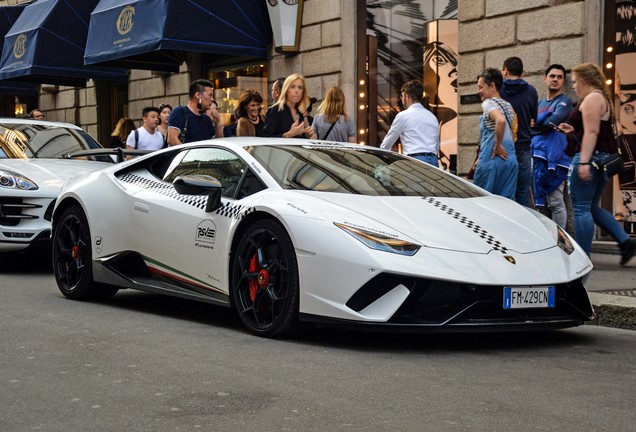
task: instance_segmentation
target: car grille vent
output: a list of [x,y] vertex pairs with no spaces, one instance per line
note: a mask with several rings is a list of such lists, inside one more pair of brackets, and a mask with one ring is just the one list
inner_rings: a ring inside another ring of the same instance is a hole
[[7,226],[17,226],[21,220],[28,219],[36,219],[39,217],[35,215],[22,214],[25,209],[30,209],[41,208],[41,206],[36,204],[23,203],[23,201],[19,198],[0,198],[0,225]]
[[413,278],[405,277],[390,274],[382,273],[368,282],[360,289],[347,301],[346,306],[357,312],[362,310],[369,305],[390,291],[398,285],[403,285],[412,292],[417,279]]
[[47,208],[44,215],[44,219],[49,222],[52,221],[52,216],[56,200],[52,200],[48,207]]

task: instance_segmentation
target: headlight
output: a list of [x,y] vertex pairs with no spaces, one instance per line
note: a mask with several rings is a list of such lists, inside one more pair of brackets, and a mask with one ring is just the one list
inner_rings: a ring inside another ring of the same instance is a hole
[[568,255],[572,254],[574,250],[574,246],[569,237],[561,227],[557,226],[557,233],[558,237],[557,242],[558,247],[560,248]]
[[[557,246],[561,249],[568,255],[572,254],[575,248],[573,243],[569,236],[561,227],[556,224],[549,218],[545,216],[534,210],[529,209],[532,213],[536,215],[543,224],[550,234],[551,238],[557,243]],[[556,226],[556,232],[554,229]]]
[[367,246],[372,249],[403,255],[412,256],[419,250],[421,246],[416,244],[386,236],[359,228],[337,223],[333,223],[338,227],[352,236]]
[[27,178],[18,174],[5,170],[0,170],[0,187],[9,189],[30,190],[37,190],[38,186],[34,182]]

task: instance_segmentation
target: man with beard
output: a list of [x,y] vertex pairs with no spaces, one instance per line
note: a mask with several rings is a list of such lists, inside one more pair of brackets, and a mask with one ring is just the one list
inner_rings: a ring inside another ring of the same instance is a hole
[[191,142],[209,139],[213,137],[223,137],[223,128],[217,110],[215,120],[215,122],[205,113],[214,101],[214,84],[208,80],[201,79],[192,82],[189,88],[189,101],[187,105],[175,107],[171,113],[168,122],[168,132],[167,141],[170,146]]

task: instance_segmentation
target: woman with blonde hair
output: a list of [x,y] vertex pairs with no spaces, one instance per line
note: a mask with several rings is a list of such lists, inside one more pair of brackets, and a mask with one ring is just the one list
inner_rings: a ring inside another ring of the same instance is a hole
[[263,130],[264,124],[264,119],[261,113],[261,111],[263,100],[262,96],[256,91],[247,89],[239,97],[239,101],[237,110],[239,117],[237,122],[236,133],[237,136],[256,136],[260,137],[264,136]]
[[310,103],[310,99],[306,91],[305,78],[299,74],[292,74],[285,79],[282,86],[281,92],[276,103],[269,108],[266,115],[264,127],[264,135],[269,137],[300,138],[306,138],[311,137],[312,131],[305,117],[306,110]]
[[126,148],[126,142],[128,137],[132,131],[136,129],[134,122],[130,119],[126,117],[121,117],[118,121],[115,128],[111,134],[109,143],[108,147],[113,148]]
[[345,96],[341,88],[333,86],[329,89],[324,100],[318,109],[319,113],[314,119],[312,126],[313,134],[312,138],[316,139],[356,143],[355,131],[352,119],[347,115],[345,107]]
[[573,109],[567,123],[561,123],[558,129],[570,135],[570,139],[575,141],[579,148],[572,161],[568,177],[569,191],[574,214],[576,240],[588,255],[590,256],[595,223],[612,236],[620,247],[621,257],[620,264],[625,265],[633,256],[636,251],[636,239],[630,239],[624,230],[611,213],[601,207],[600,202],[608,179],[599,167],[599,162],[606,156],[619,151],[614,132],[614,117],[610,93],[605,83],[606,79],[600,67],[592,63],[584,63],[572,68],[573,88],[580,101],[578,107]]

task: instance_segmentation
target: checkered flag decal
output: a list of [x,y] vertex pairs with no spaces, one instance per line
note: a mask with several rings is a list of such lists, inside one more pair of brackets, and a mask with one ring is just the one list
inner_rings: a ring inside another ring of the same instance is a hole
[[433,205],[450,216],[457,220],[467,228],[471,230],[481,238],[485,240],[485,242],[491,246],[494,251],[499,251],[503,254],[508,253],[508,249],[502,245],[500,241],[496,240],[493,235],[489,234],[486,230],[482,228],[473,221],[447,205],[431,197],[425,198],[423,199],[428,203]]
[[[207,196],[189,195],[179,195],[171,183],[163,182],[139,176],[135,174],[127,173],[119,178],[122,182],[136,185],[175,200],[179,201],[197,208],[201,210],[205,209],[207,201]],[[215,212],[224,217],[235,219],[242,219],[248,214],[254,211],[254,208],[247,208],[241,205],[237,205],[233,203],[225,203]]]
[[249,214],[254,211],[255,211],[255,207],[248,207],[241,205],[233,203],[224,203],[220,208],[216,210],[216,213],[223,217],[229,218],[237,220],[241,220]]

